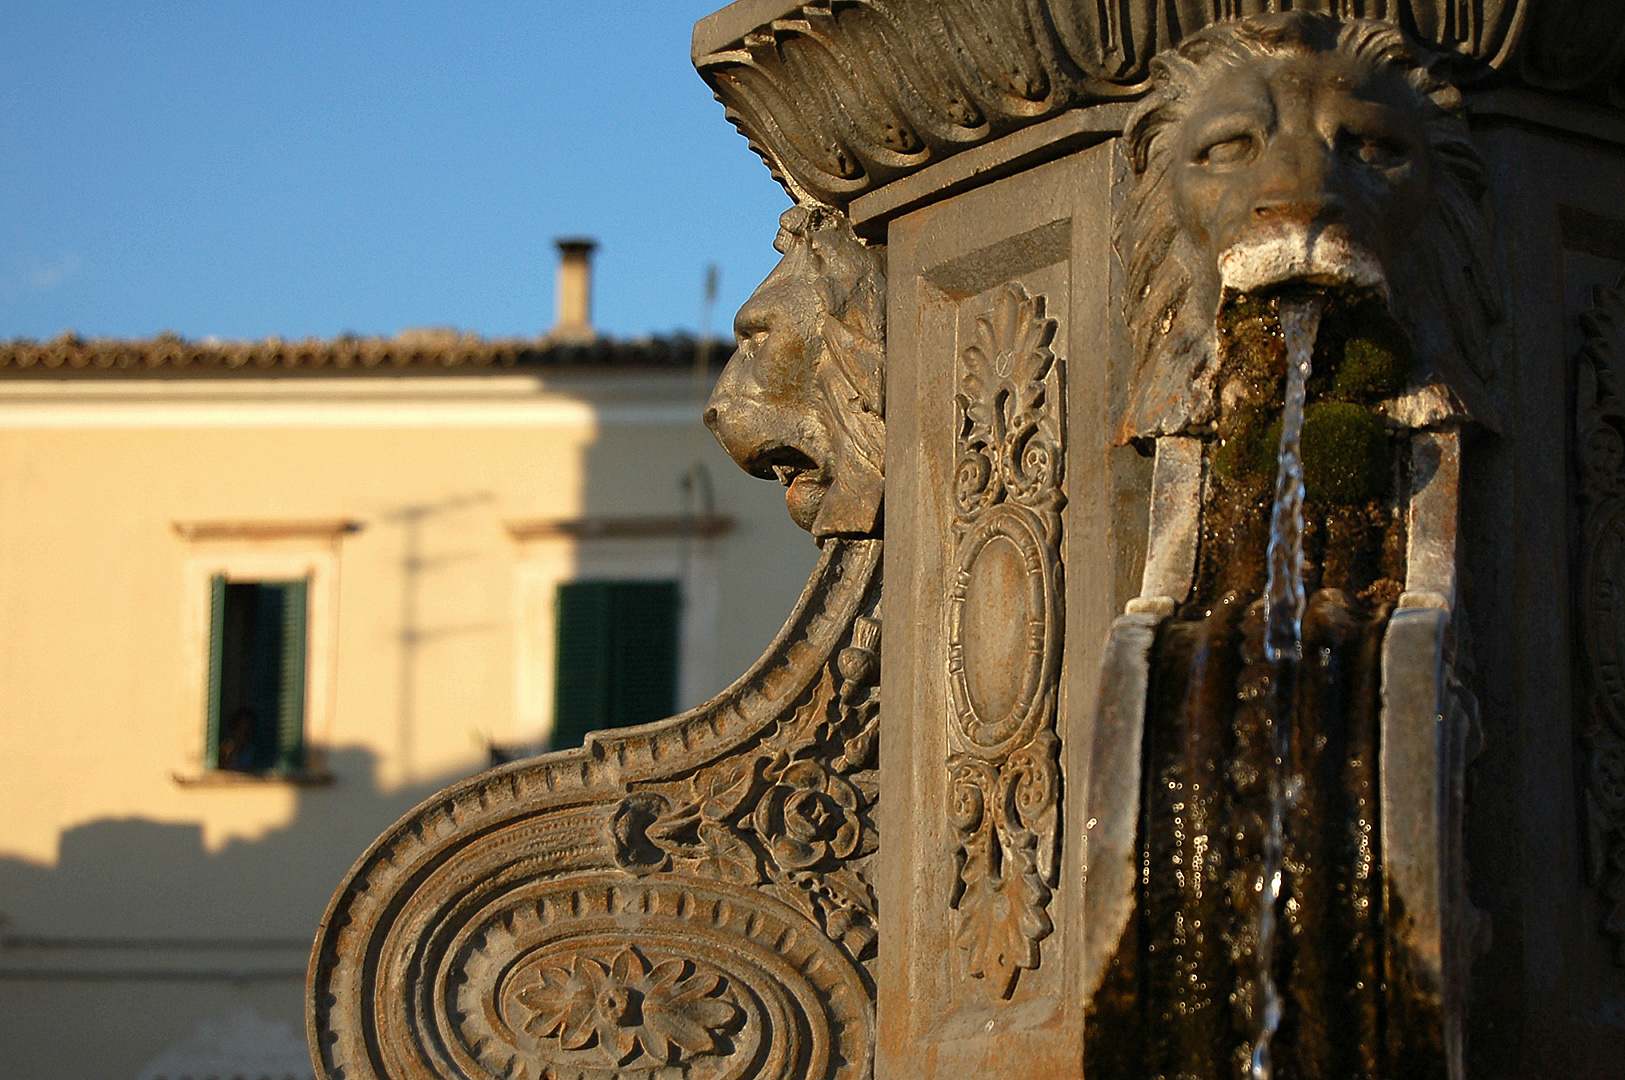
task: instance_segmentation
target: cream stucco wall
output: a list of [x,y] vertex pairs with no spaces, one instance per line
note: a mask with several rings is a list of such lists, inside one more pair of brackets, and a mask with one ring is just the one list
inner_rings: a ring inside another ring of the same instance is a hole
[[[487,744],[535,741],[550,724],[550,587],[570,575],[680,576],[685,584],[684,705],[717,691],[753,661],[787,613],[816,555],[811,541],[785,518],[780,489],[742,475],[696,422],[705,391],[683,376],[623,375],[256,379],[15,381],[0,383],[0,866],[0,1047],[0,1077],[127,1076],[240,1004],[268,1023],[297,1022],[303,948],[337,879],[370,838],[418,799],[485,764]],[[207,578],[217,570],[244,577],[312,576],[307,740],[334,781],[318,788],[275,782],[184,784],[201,773]],[[711,472],[717,512],[737,518],[736,529],[712,540],[518,540],[510,522],[683,513],[682,475],[699,459]],[[48,1069],[15,1055],[24,1025],[80,1002],[124,1001],[137,1026],[105,1020],[110,1036],[76,1036],[75,1056]],[[177,525],[341,521],[359,524],[353,532],[187,539]]]

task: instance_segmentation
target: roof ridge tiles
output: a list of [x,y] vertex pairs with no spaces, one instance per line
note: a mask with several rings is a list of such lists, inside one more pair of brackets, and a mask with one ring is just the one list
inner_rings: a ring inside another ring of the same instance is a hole
[[[44,342],[23,338],[0,342],[0,376],[16,377],[106,373],[125,375],[241,375],[450,371],[473,373],[489,369],[647,368],[693,369],[697,339],[682,333],[628,339],[596,338],[585,341],[560,341],[545,337],[485,338],[473,333],[411,330],[392,338],[346,334],[330,339],[285,339],[275,336],[250,341],[188,340],[168,331],[144,339],[86,338],[70,331]],[[729,343],[712,339],[707,348],[707,366],[718,367],[728,358]]]

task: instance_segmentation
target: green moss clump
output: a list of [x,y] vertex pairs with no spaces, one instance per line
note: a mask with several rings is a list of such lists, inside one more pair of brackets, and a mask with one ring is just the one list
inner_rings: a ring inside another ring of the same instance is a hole
[[[1391,457],[1387,435],[1379,418],[1364,407],[1343,402],[1321,402],[1306,408],[1300,442],[1307,498],[1311,500],[1342,504],[1357,503],[1382,496],[1387,490],[1392,476]],[[1278,441],[1280,428],[1278,423],[1272,427]]]
[[1216,475],[1225,481],[1237,483],[1273,476],[1279,438],[1279,424],[1275,428],[1275,443],[1266,442],[1266,427],[1262,410],[1248,409],[1237,417],[1233,427],[1213,453],[1212,466]]
[[1414,356],[1410,342],[1402,327],[1393,319],[1380,299],[1373,297],[1356,304],[1346,315],[1341,328],[1344,338],[1343,354],[1337,367],[1329,396],[1340,401],[1371,404],[1400,393],[1411,377],[1414,366]]

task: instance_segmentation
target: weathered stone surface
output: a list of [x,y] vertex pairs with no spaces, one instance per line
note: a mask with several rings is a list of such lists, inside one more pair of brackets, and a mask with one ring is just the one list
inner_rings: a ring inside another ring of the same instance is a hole
[[1090,738],[1102,651],[1111,622],[1139,586],[1148,460],[1110,441],[1109,402],[1123,375],[1127,343],[1111,312],[1110,207],[1123,163],[1114,146],[1103,144],[894,220],[889,231],[887,570],[891,600],[909,608],[910,619],[889,623],[883,691],[889,728],[882,786],[907,793],[883,809],[878,1076],[977,1075],[1019,1060],[1033,1075],[1076,1076],[1080,1067],[1084,1016],[1075,981],[1087,929],[1081,871],[1089,815]]
[[1601,928],[1614,939],[1616,960],[1625,966],[1625,609],[1620,602],[1625,580],[1625,400],[1619,380],[1625,359],[1625,281],[1593,290],[1593,306],[1580,320],[1587,334],[1577,362],[1576,441],[1583,507],[1581,580],[1579,594],[1589,705],[1580,711],[1581,735],[1587,754],[1584,775],[1588,878],[1607,905]]
[[[1079,107],[1137,96],[1149,87],[1154,57],[1212,23],[1278,11],[1282,5],[1266,0],[1132,2],[1107,6],[1081,0],[999,0],[994,3],[933,0],[862,0],[852,3],[745,0],[697,24],[692,59],[738,127],[794,197],[843,207],[856,196],[972,147]],[[1625,56],[1625,10],[1574,0],[1312,0],[1291,5],[1296,10],[1393,21],[1453,60],[1458,79],[1469,82],[1513,75],[1532,86],[1625,102],[1619,71]]]
[[884,368],[885,296],[884,249],[871,249],[856,238],[844,216],[824,209],[796,207],[782,214],[776,247],[785,256],[735,318],[738,348],[715,387],[704,419],[730,454],[749,473],[783,482],[792,519],[816,536],[867,535],[877,532],[883,494],[885,373]]
[[[1301,967],[1277,972],[1301,1019],[1288,1060],[1357,1062],[1336,1075],[1612,1077],[1625,1046],[1621,968],[1625,734],[1613,696],[1624,406],[1614,384],[1625,253],[1625,130],[1617,114],[1625,15],[1572,0],[1327,2],[1340,21],[1275,17],[1209,30],[1211,5],[1000,3],[745,1],[696,28],[695,63],[799,204],[781,221],[782,262],[739,316],[739,346],[706,419],[743,467],[786,483],[790,513],[824,544],[824,560],[784,634],[742,682],[697,712],[470,780],[412,814],[363,858],[336,898],[312,963],[312,1037],[325,1076],[953,1076],[1140,1077],[1154,1040],[1216,1077],[1245,1068],[1174,1009],[1125,1039],[1141,946],[1160,940],[1147,882],[1167,912],[1206,887],[1177,878],[1208,837],[1233,846],[1239,883],[1259,842],[1202,822],[1164,781],[1218,781],[1251,830],[1280,699],[1311,703],[1283,760],[1313,779],[1286,809],[1286,888]],[[1263,662],[1253,548],[1263,518],[1216,462],[1239,414],[1280,409],[1271,375],[1250,388],[1223,364],[1251,348],[1271,363],[1272,292],[1308,286],[1335,310],[1314,370],[1338,374],[1360,301],[1390,312],[1419,361],[1401,385],[1311,386],[1310,401],[1357,412],[1393,469],[1360,506],[1313,510],[1303,672]],[[1224,915],[1203,946],[1215,972],[1258,952],[1213,893],[1188,909]],[[1255,986],[1210,986],[1186,998],[1240,1032],[1266,999]],[[1360,956],[1343,965],[1314,921],[1333,909]],[[1558,524],[1582,507],[1581,566]],[[1255,289],[1251,345],[1232,301]],[[890,596],[880,645],[880,530]],[[1178,728],[1160,725],[1182,696],[1197,700]],[[1349,748],[1348,761],[1317,758],[1326,738]],[[1575,404],[1564,365],[1580,345]]]

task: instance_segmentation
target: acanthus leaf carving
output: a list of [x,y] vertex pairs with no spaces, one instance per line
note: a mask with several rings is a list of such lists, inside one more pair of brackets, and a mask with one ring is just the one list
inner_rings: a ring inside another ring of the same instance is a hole
[[613,1066],[625,1066],[642,1056],[655,1065],[677,1063],[722,1049],[721,1043],[743,1014],[729,996],[724,975],[683,958],[670,957],[653,964],[635,945],[625,945],[608,962],[580,952],[571,957],[570,967],[540,967],[531,983],[515,993],[516,1000],[534,1014],[523,1028],[534,1036],[556,1039],[560,1050],[571,1051],[595,1047]]
[[1060,786],[1059,741],[1054,731],[1062,626],[1061,520],[1064,431],[1062,415],[1064,364],[1050,349],[1058,324],[1046,316],[1044,296],[1030,297],[1018,283],[996,289],[990,309],[974,320],[974,341],[960,352],[954,526],[957,567],[949,597],[948,667],[950,690],[949,816],[955,839],[957,942],[967,954],[966,969],[997,1000],[1011,997],[1021,970],[1040,965],[1040,943],[1054,929],[1047,911],[1057,879]]
[[[1279,11],[1275,0],[1228,0],[1223,4],[1134,0],[1105,6],[1088,0],[811,0],[732,41],[709,41],[693,60],[734,123],[795,199],[842,207],[868,191],[956,153],[1072,108],[1137,98],[1151,83],[1153,57],[1211,24]],[[1342,18],[1362,17],[1392,21],[1450,64],[1454,81],[1465,86],[1500,71],[1538,88],[1625,102],[1619,82],[1625,54],[1625,10],[1574,0],[1298,0],[1290,8]]]

